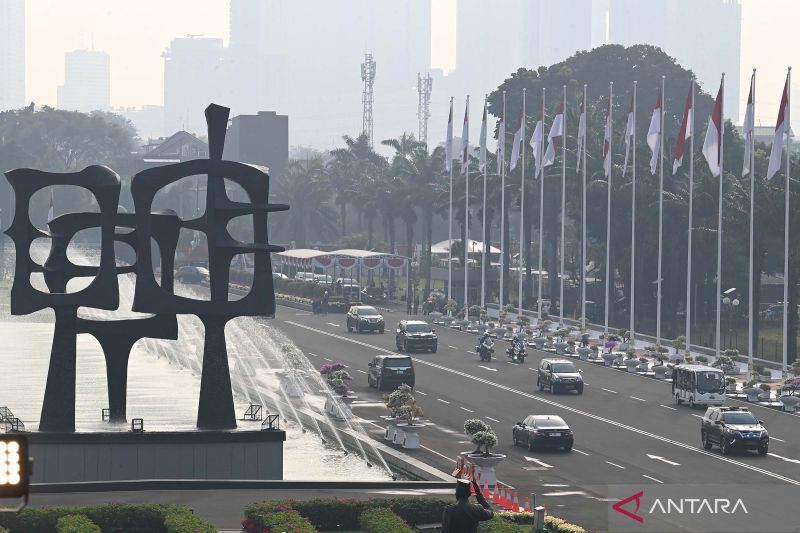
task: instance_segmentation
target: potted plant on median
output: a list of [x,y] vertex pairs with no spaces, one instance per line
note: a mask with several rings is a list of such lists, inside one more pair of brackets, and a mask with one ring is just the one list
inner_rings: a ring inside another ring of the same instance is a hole
[[660,354],[656,356],[656,363],[652,366],[652,370],[654,373],[656,379],[666,379],[666,373],[668,368],[665,363],[665,357]]
[[637,367],[640,362],[635,353],[634,349],[631,348],[626,351],[624,363],[627,371],[630,372],[635,372]]
[[482,420],[478,419],[469,419],[464,422],[464,430],[466,434],[470,436],[472,441],[478,447],[472,452],[465,452],[461,454],[466,460],[475,466],[475,475],[480,474],[481,480],[492,486],[496,484],[496,475],[495,468],[506,456],[502,454],[496,454],[491,452],[491,448],[498,444],[497,436],[491,427]]
[[415,449],[420,447],[418,431],[427,426],[414,420],[424,414],[413,398],[398,410],[398,419],[401,423],[396,426],[398,431],[395,435],[394,442],[400,444],[407,449]]
[[758,402],[758,395],[762,392],[760,388],[756,386],[758,380],[752,379],[745,384],[742,392],[746,395],[747,402]]
[[726,387],[726,393],[735,393],[737,389],[737,381],[735,378],[731,377],[726,377],[725,381]]
[[387,424],[387,427],[384,434],[384,439],[394,442],[398,431],[397,425],[401,424],[400,413],[402,408],[407,405],[413,402],[415,404],[415,399],[411,393],[411,387],[406,384],[401,384],[398,388],[391,393],[383,397],[384,403],[391,415],[382,417]]
[[783,410],[787,412],[795,412],[800,401],[800,378],[795,377],[786,380],[781,390],[782,393],[779,399],[783,405]]

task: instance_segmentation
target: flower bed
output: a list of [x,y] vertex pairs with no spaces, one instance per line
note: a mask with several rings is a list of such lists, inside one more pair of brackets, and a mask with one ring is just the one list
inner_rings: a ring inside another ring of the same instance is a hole
[[57,533],[102,533],[102,530],[93,522],[84,515],[77,514],[63,516],[57,520]]
[[[497,512],[492,520],[481,523],[478,531],[482,533],[529,533],[534,522],[534,514],[530,512],[515,513],[511,512]],[[548,532],[565,533],[586,533],[585,529],[579,526],[569,523],[565,520],[551,515],[545,515],[545,525]]]
[[101,531],[124,531],[128,533],[216,533],[216,528],[208,522],[194,515],[186,505],[166,505],[144,504],[138,505],[116,504],[101,505],[82,507],[67,507],[27,508],[14,515],[0,514],[0,528],[5,527],[12,533],[52,533],[58,530],[57,525],[60,518],[72,515],[82,515],[98,526]]
[[365,533],[413,533],[413,531],[403,519],[389,509],[381,508],[375,508],[364,511],[360,516],[359,520],[361,529]]

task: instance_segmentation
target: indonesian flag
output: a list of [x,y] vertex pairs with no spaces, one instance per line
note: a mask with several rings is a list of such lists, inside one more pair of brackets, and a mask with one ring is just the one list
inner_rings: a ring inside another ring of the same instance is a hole
[[577,152],[577,162],[576,171],[580,173],[583,151],[585,151],[586,129],[585,93],[582,101],[581,101],[577,140],[578,144]]
[[446,158],[445,165],[447,171],[452,171],[453,149],[453,103],[451,98],[449,115],[447,127],[446,141],[445,146],[445,154]]
[[524,101],[521,105],[516,125],[510,162],[510,170],[514,170],[520,155],[520,151],[521,143],[525,136]]
[[565,103],[562,97],[558,112],[554,118],[548,137],[548,145],[544,156],[542,165],[546,167],[552,165],[555,160],[555,149],[558,141],[556,140],[563,136],[563,129],[564,107]]
[[673,175],[677,173],[678,168],[681,166],[685,150],[686,140],[692,135],[691,126],[693,123],[692,95],[693,91],[693,82],[691,82],[684,110],[682,123],[676,142],[674,150]]
[[767,174],[767,179],[771,179],[781,166],[782,154],[784,142],[784,137],[790,135],[789,118],[789,79],[787,74],[787,79],[784,88],[781,100],[770,157]]
[[722,122],[722,101],[724,89],[724,79],[720,85],[716,99],[713,106],[703,147],[703,154],[707,161],[711,172],[713,176],[719,176],[721,171],[721,144]]
[[497,146],[496,156],[497,160],[497,172],[499,175],[502,171],[502,168],[504,164],[505,154],[505,138],[506,134],[505,129],[505,117],[503,117],[499,125],[498,131]]
[[627,120],[625,136],[625,155],[622,174],[625,175],[627,167],[632,139],[633,138],[635,125],[634,120],[634,99],[632,94],[631,96],[630,105]]
[[662,112],[662,97],[661,88],[659,88],[656,104],[652,115],[647,137],[647,143],[651,150],[652,154],[650,165],[651,174],[655,175],[660,154],[660,137],[662,133],[662,126],[661,122]]
[[743,133],[745,141],[744,146],[744,156],[742,172],[742,177],[746,176],[750,173],[751,146],[754,133],[754,106],[753,97],[755,86],[755,72],[752,73],[751,79],[751,83],[743,126]]
[[536,123],[534,133],[530,140],[530,146],[532,147],[536,168],[535,168],[537,175],[541,168],[540,154],[541,154],[544,143],[543,109],[539,119]]
[[479,170],[482,171],[486,168],[487,146],[486,147],[487,137],[487,107],[485,102],[484,106],[483,115],[480,134],[479,141],[480,148],[479,155]]
[[461,173],[463,174],[467,171],[469,160],[468,144],[469,142],[469,117],[468,112],[469,108],[467,100],[462,131],[460,150],[461,152]]
[[54,213],[54,201],[53,190],[51,187],[50,194],[49,207],[47,217],[47,222],[48,224],[55,218]]
[[603,165],[605,176],[609,178],[611,171],[611,150],[612,128],[612,102],[611,91],[609,97],[606,122],[604,134],[603,151]]

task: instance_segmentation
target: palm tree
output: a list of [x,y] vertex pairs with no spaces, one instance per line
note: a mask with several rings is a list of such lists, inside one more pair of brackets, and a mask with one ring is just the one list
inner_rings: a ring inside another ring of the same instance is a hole
[[361,181],[369,174],[374,174],[374,168],[385,168],[386,160],[374,151],[369,142],[369,138],[363,133],[354,139],[348,135],[343,136],[346,147],[333,150],[330,153],[332,159],[328,166],[330,171],[331,183],[336,196],[336,203],[339,208],[339,215],[342,235],[346,234],[346,226],[347,204],[351,202],[355,188],[361,185]]

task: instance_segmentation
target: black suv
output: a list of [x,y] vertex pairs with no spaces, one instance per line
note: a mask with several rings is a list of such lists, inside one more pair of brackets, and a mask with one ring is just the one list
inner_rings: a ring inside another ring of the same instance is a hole
[[368,364],[369,368],[367,376],[369,386],[383,390],[390,386],[392,391],[402,384],[407,384],[413,389],[415,382],[415,373],[411,357],[399,355],[378,355]]
[[438,341],[435,331],[427,322],[418,320],[401,320],[396,331],[396,346],[399,351],[404,351],[409,352],[413,350],[429,350],[434,353],[437,351]]
[[209,280],[210,275],[208,269],[202,267],[192,266],[183,266],[178,269],[174,276],[175,280],[184,283],[191,283],[198,284]]
[[542,359],[538,368],[537,381],[537,385],[540,391],[549,389],[551,393],[555,393],[559,391],[575,391],[579,394],[583,393],[584,385],[582,377],[572,361],[564,359]]
[[351,333],[354,329],[359,333],[366,331],[377,331],[384,334],[385,324],[383,316],[373,307],[369,306],[351,306],[346,316],[347,330]]
[[557,447],[569,452],[572,448],[574,440],[573,432],[561,417],[552,415],[529,415],[525,420],[516,424],[512,430],[513,442],[515,446],[522,445],[532,452],[535,448],[544,447]]
[[709,407],[701,421],[701,439],[704,447],[707,451],[715,444],[719,445],[722,455],[728,455],[733,449],[748,450],[756,450],[761,457],[768,453],[769,438],[768,433],[761,420],[757,419],[746,407],[732,407],[716,406]]

